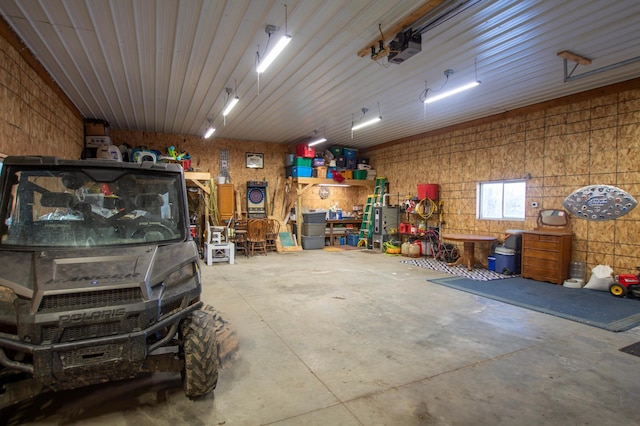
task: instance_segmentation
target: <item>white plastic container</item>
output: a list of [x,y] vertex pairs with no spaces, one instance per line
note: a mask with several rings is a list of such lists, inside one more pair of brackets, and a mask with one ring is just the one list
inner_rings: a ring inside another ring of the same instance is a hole
[[401,255],[406,256],[410,255],[409,254],[411,244],[408,242],[404,242],[401,246]]
[[103,145],[98,147],[96,151],[96,157],[101,159],[112,160],[122,162],[122,155],[120,150],[117,146],[113,145]]
[[584,280],[585,276],[586,268],[586,266],[584,262],[576,261],[572,261],[570,264],[570,277],[573,278],[580,279]]

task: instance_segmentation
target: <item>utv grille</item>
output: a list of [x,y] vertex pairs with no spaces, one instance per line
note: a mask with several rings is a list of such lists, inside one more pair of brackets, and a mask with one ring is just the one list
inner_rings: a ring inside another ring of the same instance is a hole
[[121,304],[141,302],[143,300],[141,289],[139,288],[128,288],[107,290],[65,294],[48,295],[43,298],[38,311],[43,312],[56,311],[62,309],[76,308],[75,309],[94,307],[112,306]]
[[62,366],[67,368],[72,367],[84,366],[94,364],[102,363],[107,361],[121,359],[123,351],[123,345],[113,344],[115,345],[103,345],[87,348],[78,349],[62,353],[59,355]]
[[[109,322],[111,323],[94,324],[75,327],[69,327],[65,328],[58,342],[66,342],[77,341],[92,338],[115,335],[121,332],[119,322]],[[61,328],[54,326],[43,328],[43,341],[56,342],[56,334]]]
[[71,327],[61,327],[57,325],[44,326],[42,329],[42,341],[51,343],[79,341],[86,339],[117,335],[141,330],[141,319],[139,314],[134,314],[127,317],[127,324],[123,329],[123,324],[119,321],[114,321],[110,322],[75,326]]

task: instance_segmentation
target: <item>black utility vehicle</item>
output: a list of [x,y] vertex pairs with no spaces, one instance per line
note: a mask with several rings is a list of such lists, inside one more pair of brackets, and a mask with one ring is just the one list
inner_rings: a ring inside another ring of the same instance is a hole
[[185,394],[191,398],[203,396],[215,388],[218,377],[218,349],[212,308],[200,302],[201,286],[198,251],[189,231],[186,187],[182,168],[176,164],[124,163],[107,160],[63,160],[51,157],[6,157],[3,162],[0,183],[0,409],[46,391],[56,391],[134,377],[142,372],[173,371],[182,373]]

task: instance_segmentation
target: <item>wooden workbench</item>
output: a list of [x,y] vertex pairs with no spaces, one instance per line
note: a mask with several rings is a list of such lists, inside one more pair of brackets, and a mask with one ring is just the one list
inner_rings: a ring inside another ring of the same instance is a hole
[[[373,190],[375,187],[375,180],[362,180],[346,179],[342,182],[338,182],[332,179],[306,178],[298,177],[293,180],[297,185],[297,196],[296,219],[296,223],[301,224],[303,223],[302,212],[301,205],[302,207],[302,195],[312,187],[318,185],[340,185],[358,187],[367,187]],[[302,227],[297,225],[297,232],[296,234],[298,242],[301,242],[301,232]]]

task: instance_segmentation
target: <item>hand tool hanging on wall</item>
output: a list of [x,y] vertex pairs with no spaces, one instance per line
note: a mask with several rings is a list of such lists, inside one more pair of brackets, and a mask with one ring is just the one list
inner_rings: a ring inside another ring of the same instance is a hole
[[270,214],[274,216],[275,216],[275,204],[277,193],[278,186],[279,182],[279,176],[276,176],[276,182],[274,187],[274,191],[271,203],[270,210]]

